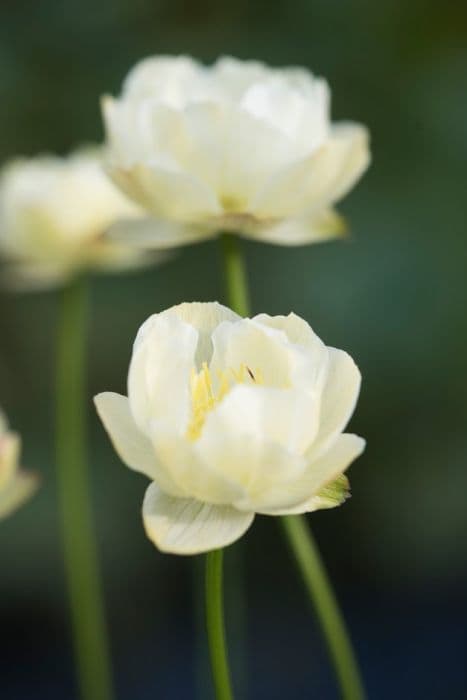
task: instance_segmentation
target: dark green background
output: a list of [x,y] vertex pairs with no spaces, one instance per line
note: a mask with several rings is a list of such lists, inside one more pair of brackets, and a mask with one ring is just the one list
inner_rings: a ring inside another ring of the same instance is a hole
[[[207,62],[224,53],[280,64],[301,64],[328,78],[333,90],[333,116],[366,122],[372,134],[373,167],[340,208],[351,221],[351,240],[293,250],[245,243],[255,312],[286,313],[292,310],[308,319],[325,342],[349,350],[363,371],[363,390],[351,428],[368,439],[367,451],[350,470],[353,498],[340,509],[310,516],[358,646],[371,698],[466,698],[467,471],[466,182],[467,146],[467,4],[459,2],[286,0],[246,2],[109,0],[98,2],[4,0],[0,8],[0,159],[52,150],[64,153],[78,143],[103,137],[97,100],[103,92],[117,92],[126,71],[139,59],[151,53],[190,53]],[[54,343],[57,300],[55,293],[15,296],[0,294],[0,401],[24,439],[24,464],[41,472],[44,486],[32,503],[0,526],[0,678],[3,700],[74,698],[57,524],[53,450]],[[95,500],[121,698],[192,698],[190,560],[159,555],[142,534],[139,511],[146,481],[120,465],[90,407]],[[322,646],[274,520],[261,518],[247,536],[250,698],[337,698]],[[102,390],[124,391],[131,342],[140,323],[151,313],[183,300],[222,300],[223,288],[216,243],[188,248],[166,266],[125,277],[103,278],[92,282],[93,307],[90,340],[90,396]]]

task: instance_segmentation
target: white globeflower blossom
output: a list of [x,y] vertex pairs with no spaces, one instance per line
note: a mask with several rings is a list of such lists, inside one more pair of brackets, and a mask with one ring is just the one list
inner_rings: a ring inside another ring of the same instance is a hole
[[83,269],[118,270],[146,264],[148,257],[126,245],[106,239],[104,235],[109,226],[122,217],[128,219],[140,216],[140,209],[123,195],[109,180],[102,169],[102,151],[96,147],[75,152],[69,157],[47,156],[13,160],[0,170],[0,257],[4,263],[0,275],[7,286],[23,289],[47,288],[61,284]]
[[0,519],[7,517],[32,495],[36,489],[38,483],[37,476],[33,473],[24,471],[18,468],[18,463],[20,448],[20,439],[17,434],[8,430],[6,420],[0,411]]
[[360,390],[360,372],[348,353],[324,345],[305,321],[295,315],[272,317],[264,314],[245,320],[218,303],[185,303],[150,317],[141,327],[135,341],[128,377],[128,397],[106,392],[95,397],[97,410],[118,454],[127,465],[152,479],[144,500],[143,515],[147,535],[161,550],[181,554],[192,554],[222,547],[238,539],[251,526],[255,513],[277,515],[308,512],[341,504],[348,493],[348,482],[343,473],[364,448],[364,439],[343,431],[353,411]]
[[108,145],[107,169],[110,175],[125,193],[147,210],[151,217],[130,227],[117,226],[113,231],[116,237],[144,246],[171,247],[214,236],[224,229],[259,240],[282,245],[297,245],[311,243],[341,234],[344,229],[343,221],[333,207],[355,184],[369,164],[368,134],[365,127],[351,122],[331,123],[329,85],[303,68],[274,69],[261,63],[222,57],[212,67],[205,67],[188,57],[162,57],[144,59],[128,74],[120,98],[104,97],[103,109]]

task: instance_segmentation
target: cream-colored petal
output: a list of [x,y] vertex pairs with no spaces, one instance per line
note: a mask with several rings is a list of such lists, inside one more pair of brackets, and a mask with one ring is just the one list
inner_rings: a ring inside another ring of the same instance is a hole
[[285,331],[257,321],[246,319],[239,323],[233,324],[225,323],[220,325],[213,334],[214,351],[211,363],[211,372],[214,379],[222,370],[238,371],[243,365],[251,372],[256,383],[283,389],[295,387],[301,390],[316,394],[322,382],[321,377],[327,366],[327,351],[323,346],[322,351],[311,354],[307,348],[290,342]]
[[301,246],[324,241],[345,236],[347,230],[345,220],[335,211],[328,209],[322,209],[315,213],[310,214],[301,218],[295,218],[285,219],[276,223],[256,224],[251,225],[247,223],[240,233],[245,237],[272,244],[288,246]]
[[291,343],[302,346],[309,352],[317,356],[323,354],[327,355],[327,348],[323,342],[312,329],[309,323],[291,311],[287,316],[281,315],[271,316],[265,313],[256,315],[252,320],[262,325],[284,332]]
[[108,236],[116,241],[140,248],[151,248],[163,250],[194,244],[216,235],[216,231],[206,226],[186,225],[167,220],[147,217],[143,219],[120,220],[109,229]]
[[271,172],[276,172],[290,164],[294,156],[294,147],[287,135],[282,133],[272,125],[255,117],[235,104],[208,102],[190,105],[184,113],[184,150],[179,149],[177,153],[178,162],[185,171],[196,174],[210,189],[216,192],[218,200],[226,213],[243,213],[247,210],[252,194],[260,189],[270,177]]
[[176,499],[166,495],[155,484],[151,484],[147,490],[143,506],[143,519],[146,532],[149,538],[162,552],[187,555],[205,552],[227,546],[241,537],[253,522],[254,513],[243,513],[229,506],[215,506],[189,499]]
[[[222,400],[207,416],[200,442],[216,435],[221,435],[233,442],[236,440],[240,442],[248,436],[256,437],[259,442],[274,443],[287,450],[292,454],[302,455],[312,443],[318,430],[320,413],[320,397],[299,389],[281,389],[252,385],[236,384]],[[267,469],[269,465],[265,464],[262,468]]]
[[168,309],[158,314],[154,314],[143,323],[138,332],[134,345],[135,349],[148,339],[158,318],[173,317],[195,329],[198,334],[198,343],[195,360],[199,368],[202,362],[209,362],[212,354],[212,347],[211,336],[216,328],[225,321],[235,323],[241,321],[241,317],[229,308],[217,302],[184,302]]
[[12,432],[5,432],[0,435],[0,490],[6,487],[6,486],[13,478],[18,465],[21,443],[19,435]]
[[116,184],[131,198],[148,211],[158,218],[166,218],[188,223],[206,220],[210,217],[218,215],[222,212],[214,192],[194,175],[180,170],[173,170],[155,163],[138,163],[124,169],[114,166],[109,162],[108,167],[108,172]]
[[325,487],[335,481],[363,451],[365,447],[365,440],[358,436],[346,433],[339,436],[327,451],[309,465],[303,475],[298,479],[290,483],[284,489],[277,489],[275,494],[270,494],[267,506],[262,505],[259,498],[253,509],[257,512],[272,515],[280,515],[294,513],[301,513],[311,511],[323,506],[323,501],[316,498],[319,497],[329,504],[329,498],[322,494]]
[[175,431],[184,433],[190,414],[190,379],[198,343],[198,332],[194,327],[182,321],[175,313],[166,312],[150,317],[141,328],[135,343],[128,376],[128,394],[131,410],[137,425],[145,434],[151,434],[152,426],[160,421],[172,426]]
[[211,372],[214,379],[224,370],[238,372],[245,365],[257,380],[263,385],[283,388],[291,386],[296,375],[306,363],[307,359],[298,347],[291,345],[282,331],[267,327],[248,319],[244,319],[240,322],[234,323],[222,323],[213,331],[212,339],[214,350],[211,362]]
[[363,126],[351,124],[343,124],[333,128],[330,138],[318,149],[306,158],[297,161],[272,177],[250,203],[249,211],[259,218],[278,217],[276,218],[295,217],[326,208],[341,199],[359,178],[368,166],[369,162],[368,132]]
[[217,464],[207,460],[198,442],[192,442],[184,435],[180,435],[170,431],[169,426],[159,424],[154,426],[153,443],[158,460],[172,480],[179,488],[185,497],[217,504],[231,503],[240,498],[244,495],[244,488],[234,472],[230,473],[219,468]]
[[267,499],[269,492],[273,493],[291,480],[298,479],[303,473],[306,467],[306,460],[298,454],[291,451],[264,436],[250,432],[237,432],[237,426],[231,423],[226,423],[216,409],[208,416],[200,438],[193,445],[203,464],[207,465],[213,473],[217,473],[227,479],[234,480],[242,487],[234,498],[229,501],[242,510],[254,510],[252,504],[260,494],[262,499]]
[[0,492],[0,519],[7,517],[27,500],[37,489],[39,481],[37,475],[31,472],[19,470],[8,483]]
[[309,454],[310,459],[320,455],[332,444],[338,434],[344,430],[354,411],[361,385],[361,375],[357,366],[351,357],[345,351],[329,347],[329,361],[327,378],[322,395],[321,415],[319,431],[315,442]]
[[143,473],[152,480],[157,480],[161,487],[169,493],[176,496],[184,495],[160,465],[151,442],[147,436],[143,434],[136,424],[131,413],[128,398],[115,393],[106,392],[98,395],[94,398],[97,411],[102,422],[118,455],[127,466],[136,471]]
[[176,108],[182,108],[189,97],[194,97],[202,91],[204,68],[189,56],[161,56],[147,57],[139,62],[130,72],[124,81],[123,92],[127,98],[138,99],[149,97],[155,97],[161,102]]

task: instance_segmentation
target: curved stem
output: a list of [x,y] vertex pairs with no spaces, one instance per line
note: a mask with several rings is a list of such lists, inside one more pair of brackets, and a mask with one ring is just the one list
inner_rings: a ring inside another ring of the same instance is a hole
[[233,700],[231,686],[227,655],[224,626],[223,599],[222,588],[223,554],[223,550],[215,550],[206,554],[206,619],[212,671],[214,684],[217,700]]
[[[329,579],[312,534],[303,515],[281,517],[285,533],[314,606],[322,629],[341,689],[342,699],[347,700],[363,700],[365,695],[351,643]],[[243,316],[249,316],[251,312],[249,302],[248,286],[246,270],[238,238],[232,234],[223,234],[221,238],[223,247],[225,278],[228,302],[232,309]]]
[[110,700],[113,696],[108,645],[101,586],[99,575],[95,535],[91,502],[86,443],[86,418],[85,365],[87,330],[87,292],[85,280],[77,280],[62,291],[57,343],[56,407],[56,452],[59,508],[60,512],[64,559],[71,612],[72,631],[78,676],[82,700]]
[[314,603],[316,611],[340,685],[342,698],[346,700],[364,700],[365,694],[349,636],[330,582],[325,570],[318,548],[303,516],[286,516],[281,518],[282,525],[303,578],[306,587]]

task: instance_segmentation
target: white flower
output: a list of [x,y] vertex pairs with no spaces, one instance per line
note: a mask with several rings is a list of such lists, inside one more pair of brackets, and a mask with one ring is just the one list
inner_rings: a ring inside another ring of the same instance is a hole
[[301,68],[274,69],[260,63],[223,57],[211,67],[204,67],[188,57],[154,57],[141,61],[128,75],[120,98],[104,97],[103,105],[109,152],[107,162],[108,172],[125,193],[147,210],[152,218],[140,221],[134,226],[117,226],[113,231],[115,236],[143,246],[168,247],[189,243],[228,230],[256,239],[284,245],[307,244],[343,233],[343,221],[332,208],[353,186],[369,164],[368,133],[364,126],[348,122],[331,124],[329,110],[330,95],[327,83]]
[[38,481],[36,475],[30,472],[21,471],[18,467],[18,461],[20,449],[20,439],[17,434],[9,431],[3,414],[0,411],[0,519],[2,519],[10,514],[25,501],[30,497],[37,487]]
[[305,321],[295,315],[271,317],[264,314],[245,320],[218,303],[185,303],[150,317],[139,330],[134,346],[128,381],[128,398],[114,393],[100,393],[95,399],[98,412],[121,459],[131,468],[146,474],[152,481],[144,498],[143,515],[147,534],[161,550],[185,555],[222,547],[236,540],[249,528],[256,513],[275,515],[308,512],[341,504],[348,492],[348,482],[343,473],[364,448],[364,439],[343,431],[354,409],[360,386],[360,373],[348,353],[325,346]]
[[99,149],[81,150],[67,158],[51,156],[15,160],[6,165],[0,173],[0,255],[5,261],[3,276],[7,285],[23,289],[55,286],[64,282],[82,269],[124,269],[147,263],[147,257],[126,245],[106,240],[103,234],[120,217],[130,218],[140,216],[139,208],[122,195],[107,178],[101,167],[102,155]]

